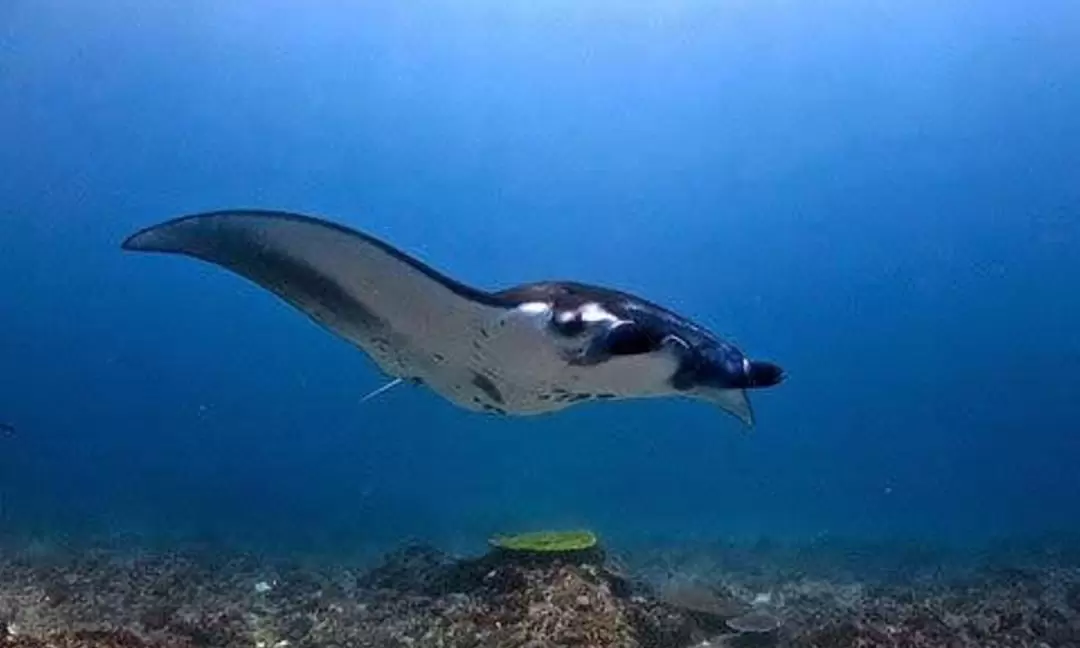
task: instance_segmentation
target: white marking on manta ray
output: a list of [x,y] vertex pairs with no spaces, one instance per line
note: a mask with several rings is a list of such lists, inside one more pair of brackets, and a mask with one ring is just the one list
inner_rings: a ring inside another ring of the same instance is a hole
[[545,315],[551,311],[551,306],[544,302],[527,302],[519,305],[516,309],[527,315]]
[[579,311],[582,320],[587,323],[613,322],[620,322],[620,319],[596,303],[590,302],[582,306]]

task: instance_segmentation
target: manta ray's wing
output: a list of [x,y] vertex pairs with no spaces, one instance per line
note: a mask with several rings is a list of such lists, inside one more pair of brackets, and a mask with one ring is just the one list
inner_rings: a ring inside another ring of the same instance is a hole
[[329,222],[292,213],[261,211],[222,211],[183,217],[141,230],[123,242],[123,249],[178,254],[210,262],[242,276],[272,292],[325,327],[361,348],[388,374],[396,378],[420,380],[456,404],[473,410],[485,409],[489,393],[499,392],[476,373],[478,347],[487,330],[516,304],[459,283],[376,238]]

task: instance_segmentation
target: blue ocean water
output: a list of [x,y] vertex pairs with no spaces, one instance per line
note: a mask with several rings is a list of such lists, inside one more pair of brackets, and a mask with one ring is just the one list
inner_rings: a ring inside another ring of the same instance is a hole
[[[183,538],[268,546],[341,550],[388,547],[417,536],[457,549],[507,530],[587,525],[619,544],[726,537],[813,538],[834,535],[961,542],[1079,531],[1080,215],[1080,7],[1072,2],[825,2],[517,3],[83,2],[8,0],[0,8],[0,416],[15,431],[0,438],[0,519],[6,534],[29,536]],[[364,404],[359,398],[385,381],[364,356],[257,287],[215,268],[188,260],[123,254],[118,243],[135,230],[177,215],[227,207],[276,208],[322,216],[379,236],[464,282],[491,289],[544,278],[575,279],[628,290],[684,313],[788,369],[785,385],[753,396],[759,423],[752,435],[708,404],[671,400],[587,405],[542,418],[508,419],[463,412],[421,388],[398,388]]]

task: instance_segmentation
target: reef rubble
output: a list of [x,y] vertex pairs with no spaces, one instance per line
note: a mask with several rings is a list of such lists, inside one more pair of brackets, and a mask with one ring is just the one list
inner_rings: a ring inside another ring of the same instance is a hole
[[853,580],[849,574],[831,579],[818,572],[746,570],[712,559],[713,570],[668,568],[661,578],[641,555],[623,563],[602,551],[537,556],[494,549],[480,557],[458,558],[424,545],[409,545],[384,556],[378,564],[363,569],[211,552],[136,553],[115,551],[85,551],[54,555],[0,553],[0,648],[60,648],[97,646],[113,648],[215,647],[286,648],[677,648],[729,646],[859,647],[1080,647],[1080,566],[1055,565],[979,568],[959,577]]

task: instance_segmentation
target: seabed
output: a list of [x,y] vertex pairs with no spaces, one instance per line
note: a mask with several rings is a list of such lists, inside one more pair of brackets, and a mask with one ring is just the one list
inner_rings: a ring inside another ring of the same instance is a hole
[[406,545],[366,567],[235,554],[197,548],[153,553],[114,549],[28,551],[9,547],[0,552],[0,647],[31,648],[85,646],[121,647],[394,648],[688,648],[692,646],[1080,647],[1080,551],[1074,543],[1001,548],[963,556],[917,546],[858,546],[841,543],[787,546],[764,542],[742,546],[721,542],[687,548],[661,548],[616,554],[598,544],[582,543],[580,532],[567,544],[546,537],[531,551],[527,539],[501,539],[479,556],[454,557],[426,545]]

